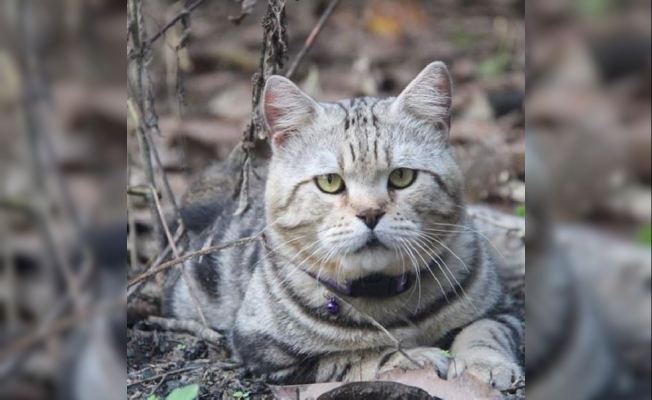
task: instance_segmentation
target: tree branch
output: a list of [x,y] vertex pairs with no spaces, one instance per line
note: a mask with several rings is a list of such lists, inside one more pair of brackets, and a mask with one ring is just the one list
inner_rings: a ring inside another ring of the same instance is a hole
[[298,54],[296,58],[286,74],[287,79],[291,79],[295,73],[303,59],[312,47],[315,41],[339,4],[341,0],[332,0],[329,5],[320,18],[318,22],[307,39],[303,47]]
[[151,46],[155,42],[163,36],[164,36],[166,32],[179,22],[189,15],[203,4],[206,0],[196,0],[194,3],[186,7],[167,23],[155,34],[147,41],[147,46]]
[[197,257],[221,251],[230,248],[245,245],[260,240],[262,235],[258,235],[241,239],[225,244],[204,249],[183,256],[165,263],[159,265],[131,280],[128,284],[128,288],[129,288],[154,276],[170,268]]

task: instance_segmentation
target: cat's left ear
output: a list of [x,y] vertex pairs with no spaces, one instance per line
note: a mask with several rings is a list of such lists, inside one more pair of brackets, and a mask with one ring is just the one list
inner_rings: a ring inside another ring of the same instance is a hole
[[392,107],[394,112],[403,112],[408,113],[419,119],[427,121],[437,126],[439,130],[445,131],[448,134],[451,124],[453,85],[451,76],[445,64],[441,62],[434,62],[426,67],[408,86],[397,99]]

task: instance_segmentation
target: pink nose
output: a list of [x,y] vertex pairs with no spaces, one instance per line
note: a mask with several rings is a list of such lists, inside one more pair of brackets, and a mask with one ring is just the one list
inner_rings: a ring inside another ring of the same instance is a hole
[[356,216],[366,224],[364,225],[368,226],[372,231],[375,228],[380,220],[385,214],[382,210],[378,209],[366,209]]

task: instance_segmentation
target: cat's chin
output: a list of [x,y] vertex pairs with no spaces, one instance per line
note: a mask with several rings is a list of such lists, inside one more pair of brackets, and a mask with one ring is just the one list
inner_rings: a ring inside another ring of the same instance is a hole
[[353,275],[362,276],[376,273],[393,274],[401,274],[403,269],[395,267],[401,263],[396,258],[396,253],[384,248],[380,248],[366,249],[359,252],[349,254],[342,258],[340,263],[345,272]]

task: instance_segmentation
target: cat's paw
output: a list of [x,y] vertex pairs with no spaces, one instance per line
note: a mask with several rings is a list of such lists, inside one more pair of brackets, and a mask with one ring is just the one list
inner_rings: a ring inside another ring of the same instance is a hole
[[459,356],[452,359],[448,373],[448,380],[453,379],[463,374],[468,374],[484,382],[497,389],[502,391],[510,389],[513,385],[523,374],[523,372],[520,366],[502,355],[496,354],[471,354]]
[[439,377],[445,378],[449,370],[450,357],[448,353],[436,348],[424,348],[418,348],[406,350],[402,352],[396,352],[389,354],[381,361],[377,375],[378,376],[393,370],[399,369],[406,370],[414,370],[426,368],[431,368],[435,370]]

